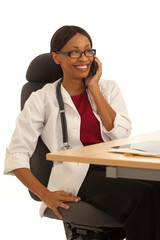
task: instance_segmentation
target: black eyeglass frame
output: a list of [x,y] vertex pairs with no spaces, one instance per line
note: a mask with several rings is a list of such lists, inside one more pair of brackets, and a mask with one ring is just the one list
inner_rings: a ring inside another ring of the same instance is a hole
[[[62,51],[55,51],[55,53],[62,54],[70,57],[74,59],[77,59],[81,57],[83,53],[84,53],[84,54],[87,58],[94,57],[96,54],[96,49],[87,49],[84,51],[79,52],[81,51],[76,51],[80,53],[81,54],[77,57],[71,57],[71,53],[73,52],[77,52],[75,51],[64,52]],[[86,56],[86,52],[88,51],[91,50],[93,54],[93,56]]]

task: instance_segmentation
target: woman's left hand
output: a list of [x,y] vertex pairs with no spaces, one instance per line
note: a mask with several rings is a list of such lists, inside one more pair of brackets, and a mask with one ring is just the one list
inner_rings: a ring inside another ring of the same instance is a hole
[[96,62],[98,66],[98,68],[95,75],[93,76],[91,72],[89,74],[85,81],[87,87],[89,88],[93,86],[97,86],[99,81],[102,74],[102,64],[98,58],[99,57],[95,56],[94,59]]

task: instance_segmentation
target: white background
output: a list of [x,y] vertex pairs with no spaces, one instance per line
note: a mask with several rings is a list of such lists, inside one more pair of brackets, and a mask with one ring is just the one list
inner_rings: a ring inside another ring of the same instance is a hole
[[42,53],[49,52],[49,46],[51,37],[56,30],[63,25],[77,25],[82,27],[88,31],[93,40],[93,45],[97,50],[97,55],[103,63],[103,78],[116,80],[122,91],[133,125],[133,130],[132,135],[143,133],[160,129],[160,112],[159,108],[160,98],[159,90],[160,74],[160,0],[94,0],[90,1],[84,0],[79,1],[71,0],[62,0],[56,1],[52,0],[2,0],[0,4],[0,75],[1,81],[0,104],[1,119],[0,128],[0,209],[1,226],[0,239],[15,239],[19,240],[36,239],[42,240],[61,239],[65,239],[62,222],[43,218],[39,218],[38,212],[40,203],[34,202],[30,197],[27,190],[13,177],[3,176],[3,169],[5,149],[8,144],[15,125],[15,120],[20,108],[20,94],[22,85],[25,83],[25,75],[28,65],[33,58]]

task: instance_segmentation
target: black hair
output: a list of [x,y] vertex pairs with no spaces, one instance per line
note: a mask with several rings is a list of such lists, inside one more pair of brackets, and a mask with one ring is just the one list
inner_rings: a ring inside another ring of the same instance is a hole
[[83,29],[77,26],[72,26],[74,25],[69,26],[67,25],[60,28],[56,31],[52,37],[50,46],[50,50],[51,52],[60,51],[65,44],[74,36],[78,33],[79,33],[85,36],[89,39],[92,48],[92,40],[89,34]]
[[[77,26],[70,25],[65,25],[58,29],[54,34],[51,39],[50,46],[50,52],[53,52],[60,51],[65,44],[73,37],[78,33],[79,33],[85,36],[89,39],[92,48],[92,40],[90,36],[84,29]],[[63,77],[63,73],[62,69],[60,65],[56,65],[57,69],[56,68],[56,73],[58,77],[59,78]]]

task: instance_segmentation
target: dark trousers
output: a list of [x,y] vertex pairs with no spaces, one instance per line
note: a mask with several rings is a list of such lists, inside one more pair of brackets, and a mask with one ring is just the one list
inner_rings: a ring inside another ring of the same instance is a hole
[[160,240],[160,182],[135,180],[119,178],[106,178],[105,173],[105,168],[92,165],[89,170],[87,175],[79,191],[78,195],[83,200],[87,202],[104,211],[109,214],[117,220],[124,223],[124,228],[126,232],[127,240]]

